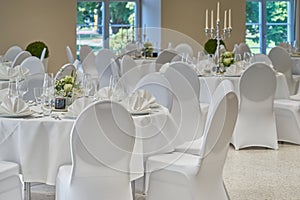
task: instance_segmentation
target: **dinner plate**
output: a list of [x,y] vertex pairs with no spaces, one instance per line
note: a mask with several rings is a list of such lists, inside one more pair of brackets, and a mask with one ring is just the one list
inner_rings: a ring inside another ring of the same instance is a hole
[[62,115],[62,118],[69,119],[76,119],[77,117],[78,116],[71,114],[73,113],[66,112],[68,113],[64,113],[60,114]]
[[240,77],[242,75],[240,74],[224,74],[225,77]]
[[0,117],[15,118],[20,118],[27,117],[33,114],[34,114],[34,112],[30,110],[25,112],[13,114],[5,113],[0,113]]

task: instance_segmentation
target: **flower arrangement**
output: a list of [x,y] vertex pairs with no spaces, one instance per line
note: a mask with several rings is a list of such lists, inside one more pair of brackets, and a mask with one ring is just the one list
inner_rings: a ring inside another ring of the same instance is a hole
[[221,61],[220,61],[223,65],[224,67],[228,67],[232,64],[234,63],[234,52],[231,52],[228,51],[224,52],[221,56]]
[[[209,39],[204,45],[204,47],[205,51],[209,54],[215,54],[215,52],[217,48],[217,40],[215,39]],[[223,40],[220,40],[220,45],[223,45],[226,49],[226,46]]]
[[56,95],[59,95],[65,97],[72,97],[73,91],[74,89],[78,89],[79,91],[79,87],[76,83],[77,74],[72,71],[71,75],[67,75],[63,78],[59,80],[56,80],[55,85],[55,91]]
[[143,49],[142,50],[142,51],[144,55],[144,56],[149,57],[151,57],[152,56],[153,48],[152,44],[149,42],[145,42],[144,45]]

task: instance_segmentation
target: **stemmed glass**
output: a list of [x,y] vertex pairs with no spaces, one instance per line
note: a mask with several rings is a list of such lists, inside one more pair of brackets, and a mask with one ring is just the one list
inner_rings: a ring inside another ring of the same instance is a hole
[[82,87],[84,94],[85,97],[89,97],[90,95],[90,93],[92,89],[93,85],[92,84],[92,80],[91,82],[92,78],[91,75],[86,73],[87,74],[84,74],[82,83]]
[[248,66],[250,64],[251,54],[250,52],[244,52],[243,57],[243,59],[245,63],[245,67],[244,68]]
[[34,88],[34,96],[37,104],[40,105],[42,102],[43,88]]
[[54,84],[53,73],[45,73],[44,78],[43,86],[42,101],[43,107],[42,107],[44,115],[47,116],[51,115],[52,107],[52,106],[54,102]]
[[241,68],[243,68],[242,63],[241,64],[242,59],[241,54],[234,54],[234,62],[236,65],[236,67]]
[[16,87],[19,95],[23,100],[24,95],[28,92],[28,83],[27,81],[23,79],[17,78],[16,83]]

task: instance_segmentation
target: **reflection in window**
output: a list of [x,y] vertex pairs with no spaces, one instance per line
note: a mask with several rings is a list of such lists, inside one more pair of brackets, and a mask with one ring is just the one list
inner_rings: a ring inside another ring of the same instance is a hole
[[98,0],[94,1],[78,0],[77,7],[77,56],[79,53],[80,46],[85,45],[91,46],[95,52],[103,48],[109,48],[118,53],[129,41],[133,40],[133,36],[134,28],[136,28],[139,23],[139,18],[140,0]]
[[294,29],[293,24],[293,14],[294,0],[247,0],[246,5],[246,43],[250,46],[252,53],[268,53],[270,50],[281,42],[292,42],[294,37],[293,32]]

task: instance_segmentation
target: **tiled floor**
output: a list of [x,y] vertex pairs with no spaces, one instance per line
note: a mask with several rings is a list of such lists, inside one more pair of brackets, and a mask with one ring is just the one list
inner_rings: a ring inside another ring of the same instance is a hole
[[[288,144],[280,144],[278,150],[273,150],[261,148],[252,148],[236,151],[232,148],[230,148],[224,170],[224,180],[231,198],[231,200],[300,200],[300,146]],[[32,187],[32,200],[54,200],[54,187],[48,187],[41,185],[37,185]],[[137,200],[144,200],[144,196],[137,195]]]

